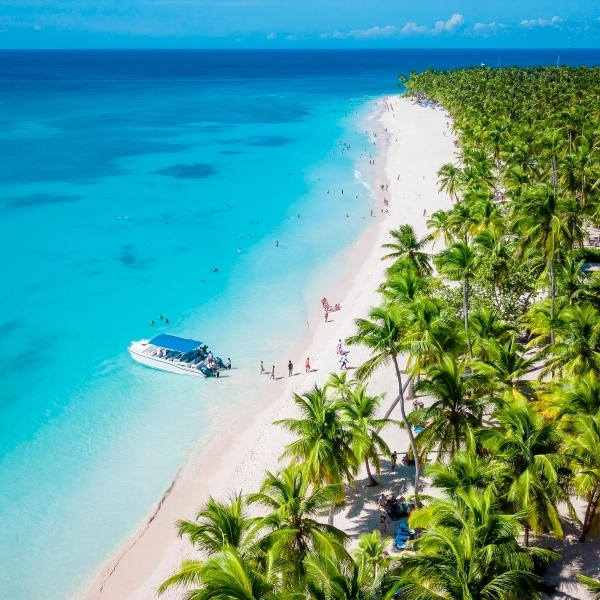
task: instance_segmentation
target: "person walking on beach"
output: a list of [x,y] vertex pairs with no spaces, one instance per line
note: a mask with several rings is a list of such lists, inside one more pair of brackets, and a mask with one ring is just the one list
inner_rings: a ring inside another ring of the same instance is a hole
[[289,360],[288,365],[288,375],[290,378],[293,374],[293,365],[291,361],[292,360]]
[[328,320],[328,316],[329,314],[327,309],[325,309],[325,321],[327,324]]
[[260,362],[260,374],[263,374],[265,371],[264,364],[262,360]]
[[305,364],[306,373],[309,373],[311,369],[309,358],[307,356]]
[[395,451],[393,451],[391,455],[391,464],[390,471],[394,471],[397,461],[397,452]]
[[380,529],[381,533],[386,533],[387,529],[387,521],[385,513],[382,512],[380,515]]
[[348,370],[348,358],[346,354],[344,354],[341,359],[341,370]]
[[273,365],[271,371],[270,379],[273,380],[275,380],[275,365]]

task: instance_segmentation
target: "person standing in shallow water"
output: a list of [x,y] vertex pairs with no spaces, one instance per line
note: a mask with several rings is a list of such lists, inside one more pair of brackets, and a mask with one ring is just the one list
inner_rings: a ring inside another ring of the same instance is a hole
[[265,372],[264,365],[263,361],[261,359],[260,366],[260,374],[263,374]]
[[288,365],[288,375],[290,378],[293,374],[293,365],[291,361],[292,360],[289,360]]

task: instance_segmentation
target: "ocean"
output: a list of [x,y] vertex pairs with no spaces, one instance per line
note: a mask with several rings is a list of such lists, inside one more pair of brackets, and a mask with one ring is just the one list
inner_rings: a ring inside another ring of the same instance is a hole
[[[555,64],[600,64],[600,51],[235,51],[0,51],[0,270],[3,282],[0,309],[0,597],[15,600],[68,598],[149,514],[191,454],[200,452],[211,435],[242,410],[259,409],[258,366],[261,359],[283,372],[292,346],[306,331],[307,316],[318,302],[322,288],[345,268],[344,252],[366,229],[373,200],[367,175],[355,166],[369,139],[360,125],[377,97],[397,92],[397,74],[428,67],[449,68],[472,65]],[[181,377],[148,369],[132,361],[127,352],[129,342],[166,332],[202,340],[220,357],[231,357],[234,368],[219,380]]]

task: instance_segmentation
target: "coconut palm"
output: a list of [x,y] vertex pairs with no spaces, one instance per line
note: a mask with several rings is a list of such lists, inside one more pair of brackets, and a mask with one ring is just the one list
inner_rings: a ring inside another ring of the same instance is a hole
[[280,565],[275,553],[267,553],[261,563],[246,560],[235,548],[225,545],[221,551],[213,555],[203,562],[195,561],[184,561],[179,571],[163,583],[158,590],[160,595],[172,587],[194,588],[186,593],[186,600],[283,600],[288,598],[301,600],[304,596],[292,590],[283,590],[280,574]]
[[469,327],[468,323],[469,315],[469,280],[475,274],[476,260],[475,254],[471,246],[464,242],[456,242],[450,247],[436,256],[436,265],[440,273],[452,280],[458,281],[462,281],[463,287],[463,315],[465,330],[467,337],[467,343],[469,347],[469,353],[472,354],[469,339]]
[[557,537],[562,537],[563,533],[561,519],[558,509],[558,503],[568,502],[567,486],[568,474],[565,458],[559,452],[563,441],[560,433],[552,422],[546,422],[526,403],[514,403],[494,413],[493,418],[495,426],[481,429],[476,434],[478,442],[503,465],[506,490],[506,498],[515,511],[527,515],[523,520],[525,528],[524,544],[528,547],[530,530],[538,535],[547,530]]
[[538,598],[537,577],[533,573],[533,554],[548,558],[557,556],[547,551],[520,548],[516,540],[524,514],[504,514],[500,502],[489,490],[482,493],[461,493],[453,500],[435,499],[427,508],[416,511],[409,519],[411,526],[427,528],[414,545],[414,554],[402,557],[399,584],[403,600],[433,600],[439,598],[450,600],[486,600],[491,599],[522,600]]
[[364,462],[370,487],[379,485],[371,473],[370,464],[375,467],[376,474],[380,474],[381,464],[380,455],[390,456],[391,452],[389,446],[381,436],[379,432],[392,422],[387,419],[377,418],[382,396],[370,396],[365,386],[357,386],[352,391],[342,409],[346,415],[351,433],[353,450],[357,459]]
[[428,407],[418,410],[411,414],[411,422],[416,423],[425,423],[425,427],[415,440],[422,456],[426,457],[432,450],[437,449],[439,461],[445,457],[452,457],[463,448],[470,433],[481,425],[481,420],[488,402],[487,398],[483,398],[478,394],[486,381],[482,377],[471,372],[464,362],[459,362],[454,356],[447,354],[441,357],[440,362],[427,369],[425,378],[416,384],[416,391],[432,397],[434,402]]
[[355,561],[360,567],[364,573],[373,578],[377,575],[380,569],[387,569],[390,564],[391,559],[387,550],[389,538],[382,537],[380,531],[374,531],[370,533],[362,534],[358,538],[358,543],[352,554]]
[[252,533],[255,520],[248,517],[242,496],[237,494],[227,503],[218,502],[211,497],[202,505],[197,514],[195,521],[181,520],[177,522],[179,537],[187,536],[195,547],[205,554],[210,555],[219,552],[226,544],[244,555],[249,555],[253,549],[254,541]]
[[449,163],[442,166],[437,173],[439,178],[438,182],[440,191],[446,191],[457,203],[459,199],[458,194],[461,190],[464,182],[462,169],[451,163]]
[[298,586],[305,574],[304,561],[311,553],[324,554],[331,553],[338,556],[347,556],[343,546],[347,537],[342,531],[331,525],[321,523],[315,519],[343,496],[343,486],[339,484],[332,484],[314,488],[306,472],[300,467],[289,467],[278,474],[267,472],[259,492],[248,495],[248,504],[257,504],[269,511],[267,515],[259,520],[256,527],[263,533],[260,543],[263,547],[273,550],[277,557],[285,563],[285,570],[291,582]]
[[561,311],[555,322],[556,336],[554,341],[539,354],[546,358],[546,364],[540,373],[540,378],[550,373],[564,375],[583,375],[589,372],[600,373],[600,313],[594,306],[587,302],[574,306],[568,306]]
[[411,447],[415,462],[415,493],[418,494],[419,484],[419,465],[418,454],[413,433],[407,419],[404,403],[404,391],[401,372],[398,360],[399,355],[403,352],[406,333],[406,328],[402,321],[402,314],[398,308],[372,308],[368,319],[355,319],[357,333],[346,340],[349,345],[363,345],[370,349],[371,357],[357,369],[357,377],[362,380],[368,377],[376,370],[390,363],[393,364],[398,386],[398,396],[386,414],[386,419],[396,404],[400,405],[402,420],[408,432]]
[[397,230],[391,230],[389,235],[393,238],[393,242],[383,244],[382,247],[393,251],[381,258],[388,259],[392,258],[398,261],[403,261],[412,266],[420,276],[430,275],[432,271],[429,255],[423,251],[430,241],[430,236],[426,236],[419,240],[413,228],[413,226],[406,224],[400,226]]
[[394,303],[405,303],[414,300],[421,295],[425,293],[428,288],[429,284],[428,278],[420,276],[411,265],[403,261],[400,261],[388,270],[388,276],[384,282],[380,286],[379,291],[384,297],[387,302]]
[[[282,458],[289,458],[292,464],[303,464],[310,481],[319,486],[353,481],[358,467],[358,462],[352,448],[352,437],[343,419],[343,401],[328,397],[325,390],[315,385],[311,391],[303,395],[294,394],[294,402],[302,418],[288,418],[274,422],[300,437],[285,447]],[[329,517],[329,525],[333,524],[334,509],[332,504]]]

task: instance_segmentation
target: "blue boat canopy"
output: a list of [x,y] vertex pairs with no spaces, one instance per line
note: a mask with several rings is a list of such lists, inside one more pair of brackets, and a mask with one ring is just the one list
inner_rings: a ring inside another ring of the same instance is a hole
[[169,350],[187,353],[198,348],[202,345],[202,342],[196,341],[191,339],[183,338],[166,334],[161,334],[149,341],[151,345],[163,348]]

